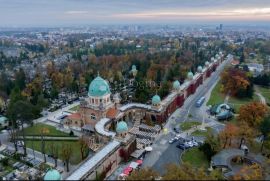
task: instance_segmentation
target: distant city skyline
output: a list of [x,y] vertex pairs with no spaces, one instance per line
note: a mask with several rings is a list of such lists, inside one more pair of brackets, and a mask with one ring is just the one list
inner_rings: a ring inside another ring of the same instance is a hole
[[239,22],[243,23],[254,22],[260,23],[265,22],[270,22],[270,0],[181,0],[139,0],[135,1],[119,0],[0,0],[0,26],[53,26],[76,25],[107,24],[133,24],[179,23],[234,23]]

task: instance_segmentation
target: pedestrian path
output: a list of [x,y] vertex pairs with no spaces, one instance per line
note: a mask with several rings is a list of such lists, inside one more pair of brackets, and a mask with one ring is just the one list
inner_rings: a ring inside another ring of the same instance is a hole
[[[59,137],[55,136],[57,137],[51,136],[44,136],[43,139],[46,140],[60,140],[71,141],[75,141],[79,139],[79,137]],[[26,139],[35,140],[42,140],[42,137],[40,136],[25,136]],[[23,139],[23,136],[20,136],[17,138],[22,139]]]

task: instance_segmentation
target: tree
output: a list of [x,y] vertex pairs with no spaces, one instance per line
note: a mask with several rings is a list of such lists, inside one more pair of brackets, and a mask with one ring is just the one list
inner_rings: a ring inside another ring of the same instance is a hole
[[44,129],[43,127],[40,131],[41,139],[41,151],[43,155],[44,159],[45,164],[46,163],[46,159],[45,148],[45,144],[44,135],[48,134],[49,133],[49,129],[44,127]]
[[249,126],[246,122],[239,122],[238,125],[239,130],[238,133],[240,140],[239,148],[241,148],[242,144],[247,141],[251,141],[252,139],[253,137],[254,139],[254,134],[255,130]]
[[226,148],[228,142],[229,140],[229,146],[231,146],[231,142],[233,138],[234,139],[237,135],[238,134],[238,130],[237,126],[236,126],[233,124],[229,123],[228,125],[227,123],[223,131],[221,131],[219,135],[220,139],[224,141],[223,149]]
[[235,180],[262,180],[264,179],[263,175],[263,171],[260,165],[259,165],[255,163],[254,164],[245,166],[237,173],[234,175],[232,179]]
[[239,115],[237,118],[239,122],[244,122],[248,124],[251,128],[258,128],[258,127],[262,121],[265,116],[267,112],[267,107],[263,104],[259,102],[251,102],[247,104],[241,106],[239,111]]
[[16,72],[15,75],[15,86],[18,86],[22,91],[25,87],[26,77],[24,70],[23,72],[23,69],[18,69],[20,70]]
[[261,153],[263,150],[264,142],[267,138],[268,140],[268,136],[270,132],[270,116],[269,116],[265,118],[264,119],[261,123],[260,126],[260,130],[261,132],[263,137],[262,142],[261,149]]
[[130,175],[131,176],[128,176],[126,180],[154,180],[159,177],[159,174],[150,168],[144,168],[142,169],[133,171]]
[[54,159],[55,165],[55,169],[57,166],[58,152],[58,146],[57,146],[53,143],[51,143],[50,146],[50,153],[52,157]]
[[163,98],[168,95],[170,90],[170,86],[169,82],[165,81],[167,82],[162,83],[160,90],[159,88],[158,94],[159,94],[161,98]]
[[227,68],[221,75],[221,82],[223,87],[222,88],[223,92],[228,93],[226,92],[230,92],[231,95],[236,96],[239,90],[240,91],[247,90],[247,89],[250,84],[245,72],[239,69],[235,68]]
[[72,155],[72,149],[70,144],[62,144],[62,155],[61,153],[64,162],[65,162],[66,167],[67,171],[68,173],[69,171],[69,165],[70,159]]
[[204,170],[203,168],[195,168],[191,166],[191,165],[187,163],[183,163],[183,164],[179,166],[172,164],[167,165],[166,168],[166,172],[163,176],[162,179],[165,180],[218,180],[217,175],[215,172],[212,176],[212,174],[207,174]]
[[87,153],[88,155],[89,148],[87,143],[86,138],[84,138],[83,136],[79,138],[80,149],[81,155],[81,159],[82,161],[85,157],[86,159]]
[[26,143],[24,129],[24,124],[32,124],[32,121],[34,117],[34,108],[32,104],[27,101],[20,100],[16,102],[9,105],[8,111],[8,115],[11,121],[12,121],[12,125],[16,126],[14,128],[19,126],[19,124],[22,128],[22,133],[24,143],[23,145],[24,151],[24,155],[26,155]]

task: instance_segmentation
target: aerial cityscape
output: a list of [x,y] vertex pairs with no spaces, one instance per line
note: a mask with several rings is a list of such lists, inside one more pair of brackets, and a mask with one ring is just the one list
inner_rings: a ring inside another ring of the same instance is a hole
[[240,180],[270,180],[270,0],[150,0],[146,1],[106,0],[0,0],[0,180]]

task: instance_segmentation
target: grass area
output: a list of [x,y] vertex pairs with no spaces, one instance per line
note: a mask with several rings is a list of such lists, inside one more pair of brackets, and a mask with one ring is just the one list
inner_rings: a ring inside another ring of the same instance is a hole
[[208,132],[212,131],[212,128],[208,127],[207,126],[205,131],[199,130],[197,130],[190,135],[195,136],[204,136],[205,137],[206,136]]
[[0,177],[2,177],[6,175],[14,170],[11,166],[4,166],[2,167],[3,169],[4,170],[0,171]]
[[[62,145],[66,145],[67,144],[71,145],[72,153],[71,160],[69,161],[73,164],[77,164],[81,162],[80,145],[78,141],[46,141],[45,144],[45,152],[46,154],[50,154],[51,152],[51,145],[54,144],[58,149],[59,158],[62,159],[61,153],[62,149]],[[32,141],[28,140],[30,141],[26,141],[26,146],[31,149],[33,148],[35,150],[41,152],[41,141]]]
[[201,123],[200,122],[192,121],[188,121],[190,122],[185,122],[180,124],[180,126],[181,130],[186,131],[184,130],[188,130],[197,125],[201,125]]
[[248,103],[252,101],[260,101],[259,97],[258,96],[254,94],[252,99],[250,98],[245,98],[241,99],[233,97],[230,97],[228,101],[228,103],[230,106],[231,104],[233,108],[234,106],[234,108],[237,114],[237,111],[238,113],[240,107],[243,105]]
[[63,132],[56,129],[55,127],[48,125],[40,123],[38,123],[36,124],[31,127],[29,127],[25,128],[25,134],[28,135],[40,135],[41,133],[42,128],[46,128],[48,129],[48,133],[47,133],[43,135],[50,136],[69,136],[69,134]]
[[76,106],[75,106],[69,109],[71,111],[78,111],[80,106],[78,105]]
[[265,98],[267,103],[270,103],[270,87],[266,87],[258,86],[258,88],[260,92]]
[[208,168],[209,166],[209,162],[203,152],[201,151],[196,147],[197,148],[192,148],[186,151],[182,156],[182,160],[183,162],[187,162],[191,164],[192,166],[197,167],[201,167]]
[[207,105],[213,105],[223,103],[225,98],[225,94],[221,93],[221,82],[219,81],[213,89],[211,93],[210,99],[208,100]]

